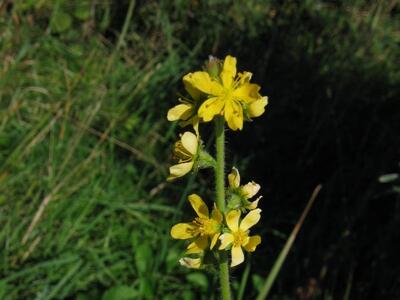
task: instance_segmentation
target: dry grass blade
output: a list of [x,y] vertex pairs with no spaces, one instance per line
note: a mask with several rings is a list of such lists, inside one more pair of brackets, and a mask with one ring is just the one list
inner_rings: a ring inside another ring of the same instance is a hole
[[266,299],[275,280],[289,252],[304,221],[323,185],[318,185],[314,190],[299,220],[295,226],[286,243],[279,255],[273,266],[271,271],[267,278],[263,287],[256,299],[261,300]]

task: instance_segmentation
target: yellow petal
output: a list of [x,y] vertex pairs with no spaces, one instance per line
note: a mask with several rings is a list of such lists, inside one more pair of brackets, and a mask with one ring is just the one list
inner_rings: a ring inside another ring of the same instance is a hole
[[233,243],[234,239],[234,238],[233,234],[229,233],[223,233],[219,238],[221,242],[219,249],[220,250],[226,249],[229,245]]
[[261,99],[261,95],[259,94],[260,86],[256,84],[246,83],[234,90],[233,95],[234,98],[245,102],[248,103],[252,102],[258,99]]
[[263,97],[259,99],[250,103],[248,107],[248,111],[249,115],[251,118],[260,116],[261,115],[265,112],[265,107],[268,103],[268,97]]
[[168,121],[175,121],[180,119],[184,119],[188,118],[192,108],[192,106],[188,104],[179,104],[169,110],[167,116]]
[[227,225],[231,231],[236,232],[238,229],[239,219],[241,214],[239,210],[230,210],[226,216],[226,221]]
[[244,245],[244,249],[248,252],[254,252],[256,248],[261,242],[261,237],[258,235],[254,235],[256,236],[251,236],[248,241],[246,245]]
[[174,225],[171,229],[170,235],[171,233],[172,238],[177,239],[187,239],[192,238],[197,235],[197,226],[196,226],[191,223],[181,223]]
[[253,73],[249,72],[245,71],[245,72],[238,73],[239,83],[241,85],[242,85],[249,82],[251,80],[252,74]]
[[199,100],[201,96],[201,91],[200,91],[191,84],[192,83],[188,81],[186,76],[183,77],[183,82],[186,90],[189,94],[194,100]]
[[166,179],[169,181],[171,181],[179,177],[181,177],[189,173],[193,166],[193,161],[190,162],[182,163],[174,165],[169,168],[170,174],[170,176]]
[[240,185],[240,176],[239,172],[237,168],[233,167],[231,172],[228,176],[228,181],[231,188],[238,188]]
[[231,263],[231,267],[237,266],[237,265],[241,264],[244,260],[244,254],[242,248],[239,246],[235,247],[232,247],[231,252],[232,259]]
[[185,149],[194,156],[197,152],[198,148],[198,140],[196,135],[191,132],[188,131],[184,133],[181,138],[182,144]]
[[236,58],[229,55],[225,58],[223,65],[223,68],[221,73],[220,76],[222,80],[224,87],[228,87],[227,88],[231,87],[233,80],[236,75]]
[[199,258],[194,258],[184,257],[180,259],[179,262],[182,266],[189,268],[198,269],[201,267],[201,259]]
[[260,185],[253,181],[248,183],[242,187],[241,186],[241,191],[246,199],[249,199],[256,195],[260,189]]
[[203,236],[199,237],[193,242],[189,244],[185,253],[188,254],[196,254],[201,253],[207,248],[208,244],[208,239],[206,236]]
[[220,222],[221,224],[223,220],[223,216],[222,214],[215,205],[215,204],[214,202],[214,207],[211,214],[211,218],[216,221],[216,222],[220,224]]
[[237,129],[241,130],[243,127],[243,111],[242,107],[239,102],[231,100],[227,101],[226,100],[225,106],[224,115],[229,127],[233,130],[237,130]]
[[260,212],[261,214],[261,209],[253,209],[255,210],[251,210],[243,219],[240,224],[240,229],[244,231],[246,231],[253,226],[259,221],[261,217]]
[[196,213],[200,218],[204,218],[208,219],[209,217],[209,211],[207,206],[201,198],[201,197],[196,194],[192,194],[188,196],[188,199]]
[[262,196],[258,197],[255,201],[252,202],[248,205],[245,207],[249,210],[252,210],[257,208],[259,200],[263,197]]
[[212,80],[208,73],[206,72],[200,71],[198,72],[190,73],[184,76],[183,80],[187,82],[194,88],[199,90],[200,91],[210,95],[217,96],[223,93],[223,87],[217,82]]
[[200,107],[198,111],[198,115],[204,120],[202,121],[208,122],[212,120],[214,116],[220,114],[224,107],[225,103],[223,99],[218,97],[214,97],[205,101]]
[[217,242],[220,235],[220,233],[216,233],[218,234],[213,235],[212,239],[211,240],[210,249],[211,251],[214,247],[216,243]]

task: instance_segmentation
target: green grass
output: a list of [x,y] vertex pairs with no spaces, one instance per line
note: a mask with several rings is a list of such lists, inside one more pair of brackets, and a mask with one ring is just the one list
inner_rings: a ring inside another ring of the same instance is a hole
[[197,291],[181,284],[182,271],[177,264],[181,246],[170,241],[168,228],[180,213],[173,207],[180,201],[167,195],[177,195],[165,182],[170,144],[173,140],[174,125],[167,124],[163,116],[174,95],[182,72],[188,68],[188,57],[182,59],[175,53],[155,51],[147,58],[137,54],[136,49],[118,50],[104,45],[100,35],[81,40],[65,41],[24,24],[17,25],[10,18],[2,25],[7,25],[0,56],[6,57],[3,67],[1,86],[1,144],[0,189],[2,205],[0,217],[1,271],[3,299],[59,299],[72,296],[82,299],[97,299],[111,287],[129,286],[129,290],[119,289],[116,293],[133,293],[147,299],[171,296],[187,292],[189,298]]
[[[0,161],[0,299],[101,299],[105,300],[138,299],[217,299],[219,293],[214,272],[193,272],[181,268],[177,262],[184,248],[182,243],[170,240],[169,229],[172,224],[186,219],[186,195],[194,191],[207,196],[213,195],[191,178],[172,185],[165,182],[171,157],[170,150],[178,129],[165,120],[167,110],[175,103],[182,75],[199,67],[208,54],[223,55],[230,52],[254,66],[255,77],[261,81],[269,78],[281,98],[271,100],[271,109],[279,114],[279,108],[285,109],[285,115],[294,107],[291,93],[297,96],[299,89],[291,73],[287,75],[285,69],[292,62],[316,66],[318,78],[327,78],[326,85],[333,88],[317,92],[330,101],[333,94],[343,95],[352,94],[360,90],[349,88],[343,78],[354,76],[351,66],[360,65],[357,71],[366,82],[378,74],[391,88],[398,83],[399,74],[394,67],[398,59],[397,44],[399,36],[387,5],[370,5],[358,0],[348,7],[336,9],[319,1],[309,1],[301,6],[289,1],[284,6],[268,0],[263,6],[259,1],[234,2],[224,1],[149,1],[141,4],[130,0],[118,6],[101,2],[87,18],[85,8],[77,8],[61,1],[26,1],[26,6],[21,2],[8,12],[0,3]],[[264,226],[265,248],[254,254],[252,267],[248,264],[233,274],[232,283],[235,294],[244,299],[255,297],[279,251],[265,249],[280,249],[290,231]],[[350,286],[345,295],[351,295],[352,278],[330,275],[342,285]],[[275,297],[291,297],[292,292],[281,284]],[[276,58],[284,70],[274,67],[275,74],[270,74],[270,57]],[[328,300],[335,291],[335,284],[328,284],[323,293]],[[298,212],[292,209],[287,224],[298,219]],[[228,141],[228,159],[235,158],[234,151]],[[393,96],[388,88],[382,95],[382,101]],[[315,130],[309,140],[310,146],[318,135]],[[246,165],[252,158],[243,158],[239,165]],[[293,86],[286,90],[287,82],[294,82]],[[305,201],[307,195],[299,195],[298,199]],[[295,268],[285,273],[302,272]],[[268,220],[271,214],[265,209]],[[283,81],[278,85],[274,79]]]

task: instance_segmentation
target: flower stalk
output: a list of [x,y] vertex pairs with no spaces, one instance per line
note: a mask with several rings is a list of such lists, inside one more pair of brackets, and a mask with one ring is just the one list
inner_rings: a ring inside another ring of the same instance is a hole
[[[194,194],[189,195],[188,199],[197,216],[190,222],[176,224],[171,229],[170,235],[173,239],[186,240],[188,244],[183,256],[179,261],[181,265],[191,269],[214,270],[218,266],[221,300],[231,300],[230,277],[230,268],[234,268],[244,262],[246,252],[254,252],[261,241],[260,235],[250,235],[250,228],[259,222],[261,215],[261,209],[257,208],[261,196],[254,200],[250,200],[260,191],[260,185],[253,181],[244,185],[240,185],[240,177],[239,170],[233,166],[228,178],[229,185],[225,186],[225,128],[229,128],[234,131],[243,129],[243,123],[262,115],[268,102],[268,98],[259,94],[260,86],[250,83],[251,72],[237,72],[236,63],[236,58],[229,55],[222,61],[212,57],[203,70],[186,74],[183,78],[183,83],[187,93],[179,98],[180,103],[169,110],[167,116],[168,121],[178,121],[181,127],[191,125],[195,133],[187,131],[181,135],[174,148],[174,155],[177,160],[177,164],[171,166],[168,181],[174,181],[191,172],[197,173],[200,169],[211,168],[215,170],[215,196],[211,206],[198,195]],[[214,121],[215,129],[215,156],[208,153],[204,148],[200,133],[200,124]]]
[[[224,120],[221,116],[215,119],[215,132],[216,154],[215,182],[216,196],[216,202],[217,206],[220,211],[225,212],[225,179],[224,181],[225,173],[224,171],[225,167],[225,139]],[[228,261],[226,252],[222,252],[219,256],[219,269],[221,296],[222,300],[231,300],[230,289],[229,272]]]

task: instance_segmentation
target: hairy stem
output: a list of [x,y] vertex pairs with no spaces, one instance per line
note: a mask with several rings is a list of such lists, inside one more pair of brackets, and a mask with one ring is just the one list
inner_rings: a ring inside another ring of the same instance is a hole
[[[216,166],[215,170],[216,192],[216,203],[219,210],[223,213],[225,212],[225,174],[224,170],[225,160],[225,148],[224,150],[225,142],[224,121],[223,117],[217,117],[215,121],[216,147]],[[229,274],[228,261],[226,252],[222,251],[219,258],[220,278],[220,282],[221,296],[222,300],[231,300]]]

